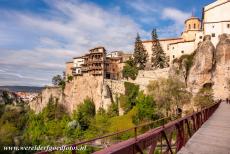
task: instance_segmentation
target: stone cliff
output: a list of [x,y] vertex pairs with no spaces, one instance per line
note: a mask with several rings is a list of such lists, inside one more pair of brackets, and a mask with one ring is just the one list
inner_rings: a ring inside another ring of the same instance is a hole
[[213,82],[215,83],[213,87],[214,93],[215,98],[225,98],[229,97],[230,92],[229,91],[228,83],[230,78],[230,35],[224,34],[220,36],[220,40],[218,44],[217,45],[215,55],[215,62],[213,76]]
[[[195,50],[193,55],[182,56],[179,60],[176,60],[170,69],[170,75],[176,76],[187,84],[188,90],[195,94],[205,85],[209,84],[212,85],[213,90],[215,99],[220,99],[220,98],[224,99],[228,97],[230,93],[229,90],[229,86],[230,76],[229,78],[230,70],[230,35],[223,34],[219,36],[219,42],[215,48],[211,41],[211,36],[208,35],[204,37],[204,41],[199,44],[197,49]],[[187,66],[183,63],[192,56],[191,65]]]
[[37,99],[33,100],[30,104],[31,108],[37,112],[40,112],[47,104],[51,96],[55,98],[66,108],[69,113],[71,113],[76,109],[77,105],[83,102],[87,97],[93,100],[95,104],[96,109],[103,107],[104,109],[108,109],[108,107],[112,102],[116,102],[117,98],[120,94],[124,94],[125,90],[124,86],[124,82],[131,82],[139,85],[141,90],[145,90],[150,80],[156,80],[163,77],[166,78],[170,75],[176,77],[181,80],[187,84],[188,90],[195,94],[205,85],[211,83],[212,87],[214,91],[214,95],[216,99],[220,98],[224,99],[230,95],[228,84],[230,81],[230,36],[226,34],[219,36],[220,40],[216,48],[215,48],[211,42],[211,36],[205,36],[203,42],[201,42],[196,50],[193,54],[189,55],[183,55],[179,60],[175,61],[173,65],[169,68],[159,70],[151,71],[139,71],[139,73],[136,80],[113,80],[105,79],[101,76],[91,76],[87,75],[74,77],[72,81],[66,83],[64,91],[57,87],[49,87],[45,88]]
[[193,64],[188,75],[188,77],[187,84],[189,88],[193,93],[197,93],[201,87],[207,83],[212,83],[212,73],[214,66],[213,67],[214,61],[214,56],[215,48],[211,41],[211,36],[205,36],[204,39],[204,41],[200,43],[195,53],[193,60]]

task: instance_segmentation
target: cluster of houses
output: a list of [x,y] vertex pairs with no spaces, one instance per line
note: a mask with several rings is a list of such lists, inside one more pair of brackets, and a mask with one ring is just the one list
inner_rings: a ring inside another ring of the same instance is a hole
[[89,53],[84,55],[85,56],[78,57],[74,57],[72,61],[66,63],[66,68],[65,75],[68,76],[85,76],[89,75],[96,76],[102,76],[106,78],[111,79],[117,80],[122,78],[122,71],[126,61],[131,57],[132,57],[132,54],[125,53],[121,51],[116,51],[112,52],[109,54],[107,54],[105,48],[103,47],[97,47],[90,50],[89,49]]
[[[230,34],[230,0],[218,0],[204,7],[202,13],[202,20],[197,17],[193,16],[186,20],[184,24],[184,30],[180,37],[174,38],[161,39],[159,40],[163,50],[165,52],[170,64],[172,64],[173,60],[180,57],[185,54],[190,54],[195,51],[198,46],[199,42],[203,41],[204,35],[210,35],[212,43],[216,46],[219,40],[218,36],[224,33]],[[66,75],[81,76],[85,75],[102,76],[106,78],[113,79],[117,79],[117,80],[122,78],[122,71],[125,61],[131,57],[132,57],[132,54],[128,54],[123,52],[117,51],[106,54],[106,51],[104,47],[96,47],[98,48],[91,49],[88,54],[81,57],[76,57],[71,61],[66,63]],[[153,54],[152,52],[153,40],[148,40],[142,42],[148,54],[148,62],[151,63],[152,58]]]

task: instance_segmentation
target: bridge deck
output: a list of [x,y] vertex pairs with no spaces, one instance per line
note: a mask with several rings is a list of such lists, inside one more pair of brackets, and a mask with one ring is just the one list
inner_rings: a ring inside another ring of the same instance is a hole
[[189,140],[186,144],[178,153],[179,154],[230,154],[230,104],[226,104],[224,101],[213,114]]

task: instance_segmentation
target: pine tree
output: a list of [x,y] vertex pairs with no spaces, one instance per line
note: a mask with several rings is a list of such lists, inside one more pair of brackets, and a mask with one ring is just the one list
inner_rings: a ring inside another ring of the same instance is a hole
[[156,30],[157,29],[153,29],[152,34],[152,42],[153,40],[152,49],[152,54],[153,52],[152,58],[152,62],[153,68],[161,68],[161,69],[169,66],[165,53],[162,48],[160,43],[158,37]]
[[134,61],[139,70],[143,70],[145,67],[147,60],[148,55],[146,50],[145,49],[143,45],[140,37],[138,33],[136,39],[135,43],[134,56]]

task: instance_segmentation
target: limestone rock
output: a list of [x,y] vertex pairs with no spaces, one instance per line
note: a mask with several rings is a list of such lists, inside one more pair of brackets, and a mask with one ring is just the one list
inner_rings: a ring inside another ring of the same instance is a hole
[[212,73],[214,61],[214,56],[215,48],[211,41],[211,36],[208,35],[204,37],[204,41],[201,43],[199,45],[197,49],[193,60],[193,64],[190,71],[188,78],[188,86],[191,92],[193,93],[197,93],[201,87],[202,88],[206,83],[211,83],[212,81]]
[[230,35],[224,34],[223,34],[219,36],[220,41],[219,42],[217,45],[215,55],[215,68],[213,74],[213,80],[215,84],[213,85],[214,95],[216,99],[220,98],[224,99],[228,97],[230,93],[228,87],[228,83],[227,83],[230,78],[230,39]]

